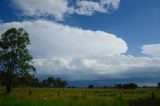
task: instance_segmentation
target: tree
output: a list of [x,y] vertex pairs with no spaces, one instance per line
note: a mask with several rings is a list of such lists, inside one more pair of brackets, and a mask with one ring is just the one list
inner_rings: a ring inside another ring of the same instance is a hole
[[49,77],[45,80],[42,80],[41,85],[43,87],[52,87],[59,88],[63,88],[67,86],[67,82],[64,80],[60,78]]
[[55,81],[55,87],[59,88],[63,88],[67,86],[67,82],[66,81],[61,79],[62,78],[56,78]]
[[48,77],[47,80],[46,80],[49,86],[49,87],[53,87],[55,84],[55,78],[53,77]]
[[128,83],[130,84],[117,84],[116,83],[115,88],[122,89],[134,89],[138,87],[137,84],[133,83]]
[[122,86],[126,89],[134,89],[138,87],[137,84],[133,83],[128,83],[130,84],[125,84]]
[[65,80],[61,80],[61,82],[60,87],[63,88],[67,86],[68,85],[66,81]]
[[91,89],[94,88],[94,84],[93,86],[92,84],[87,87]]
[[9,94],[10,94],[12,87],[12,86],[14,83],[15,78],[24,76],[27,73],[31,74],[31,72],[35,72],[35,69],[31,63],[32,57],[29,53],[27,46],[31,43],[30,42],[29,37],[27,32],[25,32],[25,30],[21,28],[17,29],[16,28],[12,28],[8,30],[3,34],[1,35],[0,44],[0,72],[3,73],[3,79],[2,79],[5,84],[6,89],[6,93]]
[[18,77],[16,78],[15,76],[14,80],[14,84],[11,86],[16,87],[40,87],[40,83],[38,78],[37,78],[33,75],[29,75],[31,74],[27,73],[23,76]]
[[38,78],[34,78],[33,76],[33,79],[31,81],[31,86],[34,87],[40,87],[40,83]]
[[0,86],[4,86],[4,80],[3,82],[4,76],[4,72],[1,72],[0,70]]
[[61,78],[56,78],[56,80],[55,87],[60,88],[61,86]]
[[116,83],[115,88],[122,89],[123,87],[123,85],[121,84],[117,84]]
[[160,87],[160,82],[157,83],[158,87],[159,89]]
[[49,86],[46,80],[42,80],[41,85],[43,87],[49,87]]

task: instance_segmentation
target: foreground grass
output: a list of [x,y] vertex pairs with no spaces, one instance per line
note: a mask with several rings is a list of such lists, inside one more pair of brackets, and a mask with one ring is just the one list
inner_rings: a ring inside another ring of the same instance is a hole
[[128,104],[126,102],[122,101],[102,101],[104,102],[100,101],[82,101],[70,100],[66,100],[62,99],[64,100],[52,101],[37,101],[29,99],[18,99],[14,97],[10,96],[8,97],[3,97],[3,100],[1,97],[0,102],[0,106],[128,106]]
[[[0,106],[160,106],[160,89],[153,88],[149,88],[132,90],[127,90],[107,89],[62,89],[42,88],[15,88],[17,89],[13,89],[11,96],[1,96],[0,99]],[[32,95],[28,96],[28,92],[30,90],[32,91]],[[1,89],[0,94],[3,90]],[[154,93],[154,95],[151,94]]]

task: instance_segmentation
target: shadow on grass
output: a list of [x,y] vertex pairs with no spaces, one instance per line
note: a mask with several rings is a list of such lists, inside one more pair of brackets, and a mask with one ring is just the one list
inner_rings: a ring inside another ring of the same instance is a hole
[[132,100],[129,102],[129,106],[160,106],[160,98],[153,99],[149,98],[145,99]]

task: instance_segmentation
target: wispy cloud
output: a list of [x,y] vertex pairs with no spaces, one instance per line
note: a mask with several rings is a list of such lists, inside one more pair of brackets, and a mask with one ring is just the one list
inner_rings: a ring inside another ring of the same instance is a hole
[[80,15],[92,15],[97,12],[104,13],[108,13],[112,10],[113,12],[113,10],[117,10],[119,6],[120,0],[100,0],[96,2],[88,0],[78,0],[77,3],[77,8],[75,9],[75,13],[79,14]]
[[67,15],[71,14],[88,15],[92,15],[97,12],[104,13],[109,13],[110,10],[114,10],[118,9],[120,1],[121,0],[99,0],[96,2],[95,2],[91,0],[76,0],[76,3],[72,3],[75,5],[71,5],[69,1],[70,0],[41,0],[43,1],[37,0],[12,0],[13,4],[16,9],[21,11],[22,15],[26,16],[35,17],[43,17],[52,16],[57,20],[63,20],[66,14]]
[[12,1],[15,6],[15,8],[21,11],[22,15],[29,16],[40,17],[53,16],[56,18],[54,19],[61,20],[64,18],[64,14],[68,13],[69,12],[68,1],[66,0],[12,0]]

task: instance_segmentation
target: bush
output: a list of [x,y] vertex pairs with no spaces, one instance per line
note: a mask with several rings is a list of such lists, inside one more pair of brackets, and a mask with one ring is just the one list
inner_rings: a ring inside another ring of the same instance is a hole
[[93,86],[92,84],[87,87],[91,89],[94,88],[94,84]]

